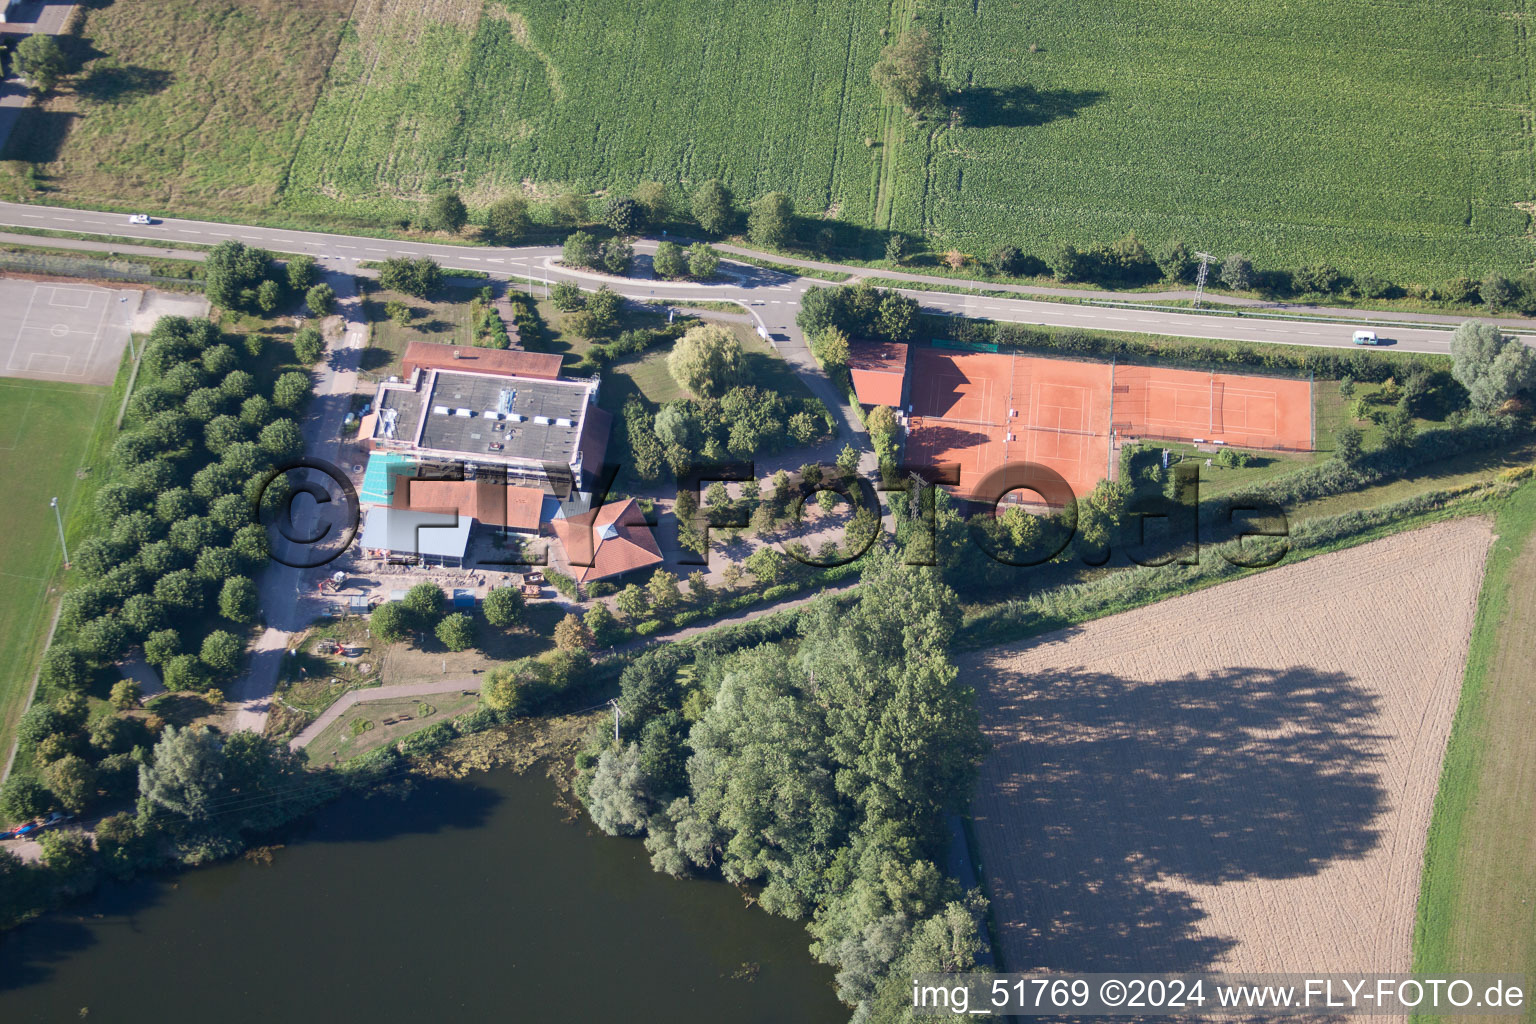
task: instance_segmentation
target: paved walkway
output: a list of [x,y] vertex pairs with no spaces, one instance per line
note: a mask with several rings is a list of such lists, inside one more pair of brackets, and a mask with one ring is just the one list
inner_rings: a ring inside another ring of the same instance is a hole
[[[15,5],[8,14],[9,20],[1,30],[6,37],[17,38],[38,33],[60,35],[76,6],[71,3],[51,3],[44,0],[26,0]],[[4,150],[12,131],[26,108],[31,104],[32,94],[16,75],[11,75],[0,82],[0,151]]]

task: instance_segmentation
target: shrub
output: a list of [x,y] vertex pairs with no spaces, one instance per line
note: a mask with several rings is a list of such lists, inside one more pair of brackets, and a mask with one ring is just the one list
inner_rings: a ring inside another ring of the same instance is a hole
[[411,615],[399,602],[386,602],[376,607],[370,615],[370,629],[380,639],[388,643],[400,642],[406,639],[411,631]]
[[490,592],[484,600],[482,607],[485,618],[491,625],[504,628],[509,627],[521,621],[524,611],[526,602],[520,591],[513,587],[498,587]]

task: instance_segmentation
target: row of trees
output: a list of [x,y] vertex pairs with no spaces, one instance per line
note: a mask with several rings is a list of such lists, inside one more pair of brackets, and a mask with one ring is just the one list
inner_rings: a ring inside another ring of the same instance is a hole
[[[158,322],[147,339],[126,429],[111,449],[111,478],[96,494],[96,532],[76,547],[72,566],[81,579],[61,600],[58,630],[42,664],[40,718],[49,720],[48,703],[84,694],[95,670],[112,664],[133,644],[142,643],[146,659],[159,668],[170,690],[216,691],[240,671],[244,647],[242,636],[257,615],[257,592],[251,576],[267,557],[267,536],[252,512],[258,489],[269,469],[301,454],[304,439],[294,418],[311,390],[307,374],[283,373],[263,389],[259,377],[260,337],[252,336],[243,350],[232,347],[209,321],[168,316]],[[92,761],[65,719],[59,735],[34,736],[39,775],[49,787],[60,779],[55,764],[67,756]],[[53,793],[60,805],[78,808],[83,782]],[[104,759],[124,751],[104,747],[94,766],[103,780],[117,777]],[[285,480],[267,489],[269,501],[286,499]]]
[[[84,703],[54,710],[61,730],[51,735],[107,753],[94,776],[82,767],[79,755],[69,754],[56,761],[52,776],[72,776],[79,792],[107,787],[119,798],[136,798],[136,810],[112,814],[95,824],[95,838],[78,831],[52,830],[42,835],[43,864],[24,866],[12,852],[0,850],[0,929],[12,926],[67,897],[89,891],[103,875],[120,879],[170,863],[199,864],[237,854],[252,836],[263,834],[311,810],[332,792],[303,770],[302,757],[283,744],[244,730],[224,737],[206,728],[166,726],[155,718],[106,717],[83,736]],[[0,794],[0,813],[19,820],[52,807],[51,795],[39,793],[33,780],[14,773]]]
[[[389,643],[403,642],[414,635],[421,636],[431,633],[449,651],[462,651],[473,647],[476,639],[475,617],[467,613],[448,610],[446,594],[436,583],[424,582],[412,587],[400,601],[384,603],[375,608],[370,617],[370,629],[382,640]],[[522,622],[525,602],[520,592],[511,586],[491,590],[482,604],[481,611],[487,624],[500,629],[510,628]]]
[[815,398],[800,399],[755,386],[739,386],[728,389],[717,398],[695,398],[676,401],[659,408],[633,395],[624,406],[622,438],[630,451],[630,464],[641,480],[658,480],[665,468],[680,480],[696,462],[721,463],[731,459],[747,459],[760,452],[777,452],[792,446],[813,444],[831,435],[832,422],[824,405]]
[[670,647],[643,655],[621,677],[622,732],[619,744],[597,739],[579,758],[579,792],[595,824],[612,835],[643,835],[655,869],[678,876],[717,871],[734,884],[760,884],[759,903],[770,912],[809,922],[815,956],[836,968],[840,998],[857,1007],[859,1019],[881,1019],[908,1002],[911,971],[969,969],[979,948],[979,896],[964,894],[940,867],[947,838],[943,815],[966,802],[982,749],[972,695],[947,659],[946,646],[959,620],[956,598],[930,570],[901,566],[887,555],[872,558],[853,601],[845,605],[825,596],[813,604],[802,619],[803,640],[795,647],[767,644],[728,656],[702,655],[686,688],[679,680],[682,652]]

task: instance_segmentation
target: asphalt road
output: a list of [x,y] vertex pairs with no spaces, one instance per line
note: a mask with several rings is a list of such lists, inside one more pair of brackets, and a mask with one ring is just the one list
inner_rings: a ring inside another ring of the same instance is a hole
[[[737,263],[724,263],[726,279],[718,283],[667,282],[649,277],[649,253],[655,250],[655,241],[637,242],[639,276],[620,279],[558,267],[558,246],[504,248],[467,246],[168,218],[146,227],[129,225],[125,214],[0,203],[0,224],[158,240],[211,243],[234,239],[280,252],[314,255],[338,272],[354,271],[361,262],[399,256],[429,256],[446,268],[525,278],[537,283],[571,280],[591,289],[603,282],[627,297],[639,299],[731,301],[742,304],[761,326],[796,348],[804,345],[793,325],[800,294],[821,283]],[[1023,323],[1199,338],[1349,348],[1355,325],[1292,319],[1258,319],[931,291],[907,291],[929,311]],[[1443,353],[1448,351],[1449,330],[1428,326],[1376,327],[1393,350]],[[852,275],[895,276],[863,268],[841,267]],[[1339,310],[1340,317],[1360,317],[1360,312]],[[976,287],[994,287],[978,281]]]

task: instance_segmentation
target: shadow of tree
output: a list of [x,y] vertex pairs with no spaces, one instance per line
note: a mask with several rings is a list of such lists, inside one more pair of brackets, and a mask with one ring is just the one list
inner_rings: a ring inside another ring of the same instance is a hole
[[1213,884],[1313,875],[1335,860],[1361,857],[1379,842],[1374,822],[1385,808],[1373,749],[1380,740],[1377,697],[1342,674],[1294,665],[1287,669],[1234,668],[1143,683],[1078,669],[1016,677],[1004,670],[986,673],[980,701],[993,751],[983,772],[983,793],[974,804],[977,830],[994,844],[1005,835],[1006,854],[989,862],[1007,962],[1016,969],[1127,970],[1198,970],[1211,967],[1236,941],[1200,929],[1205,913],[1178,883]]
[[74,84],[76,93],[87,99],[99,103],[120,103],[161,92],[173,82],[174,76],[171,71],[133,66],[117,66],[98,64]]
[[1040,90],[1028,85],[1001,87],[969,87],[954,94],[954,105],[962,124],[969,127],[1031,127],[1075,116],[1079,111],[1102,100],[1106,94],[1100,91],[1062,89]]

